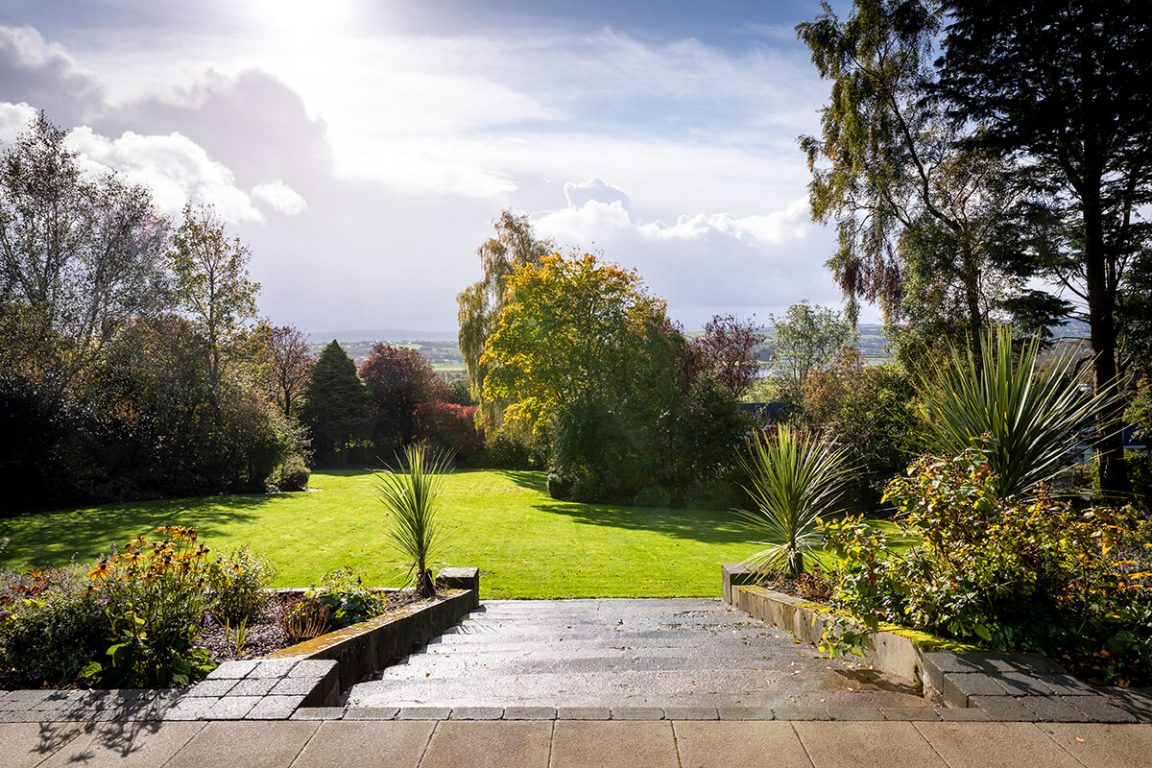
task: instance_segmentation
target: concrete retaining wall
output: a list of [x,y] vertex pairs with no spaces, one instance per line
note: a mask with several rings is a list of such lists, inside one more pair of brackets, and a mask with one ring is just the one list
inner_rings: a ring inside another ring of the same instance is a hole
[[[817,645],[821,642],[825,630],[832,625],[833,610],[827,606],[749,584],[755,580],[751,570],[741,565],[725,565],[722,570],[725,601],[756,618],[786,630],[799,640]],[[881,624],[881,630],[871,635],[871,648],[865,652],[865,660],[878,670],[921,685],[926,681],[923,658],[923,653],[942,650],[961,650],[967,648],[926,633]]]
[[[439,583],[443,591],[436,602],[406,607],[271,653],[266,659],[299,659],[332,660],[338,662],[340,690],[347,689],[370,674],[417,650],[458,622],[479,605],[478,569],[451,569],[453,573]],[[474,585],[477,589],[455,589],[448,586],[462,581]]]

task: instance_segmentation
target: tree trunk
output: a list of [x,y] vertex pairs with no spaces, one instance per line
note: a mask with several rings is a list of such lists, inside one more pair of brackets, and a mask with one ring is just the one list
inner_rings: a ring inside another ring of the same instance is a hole
[[968,317],[967,322],[968,347],[972,353],[976,373],[981,374],[983,369],[982,350],[982,335],[984,320],[979,300],[979,284],[980,276],[977,261],[970,248],[966,248],[963,255],[964,271],[963,278]]
[[[1090,335],[1093,352],[1094,383],[1098,391],[1119,386],[1116,355],[1115,295],[1107,279],[1107,257],[1104,240],[1102,207],[1099,200],[1086,196],[1083,207],[1085,234],[1084,250]],[[1130,489],[1123,453],[1123,401],[1117,398],[1097,415],[1099,471],[1101,489],[1106,496],[1125,495]]]

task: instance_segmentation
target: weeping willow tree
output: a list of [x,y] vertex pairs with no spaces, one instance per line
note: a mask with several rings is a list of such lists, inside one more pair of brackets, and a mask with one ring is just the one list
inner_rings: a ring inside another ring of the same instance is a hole
[[813,220],[836,225],[840,247],[828,263],[840,286],[854,322],[859,300],[879,303],[888,326],[904,325],[912,357],[944,336],[958,342],[967,338],[978,362],[981,329],[992,319],[1011,320],[1031,330],[1065,308],[1061,302],[1026,288],[1027,278],[1035,272],[1046,237],[1047,218],[1031,198],[1033,186],[1024,172],[993,152],[970,147],[967,140],[974,127],[950,120],[933,96],[935,43],[941,30],[941,4],[927,0],[856,0],[846,21],[838,18],[827,3],[816,20],[798,25],[798,36],[809,48],[820,76],[831,83],[829,99],[821,114],[822,135],[799,137],[812,175],[809,190]]
[[505,304],[508,280],[516,268],[528,264],[537,264],[554,249],[551,241],[537,239],[527,216],[516,216],[505,209],[495,222],[496,236],[489,239],[478,249],[483,271],[482,279],[468,287],[458,295],[459,346],[466,365],[471,393],[480,404],[477,412],[481,427],[491,430],[500,426],[504,404],[483,397],[483,384],[488,368],[481,360],[488,339],[495,330],[498,317]]

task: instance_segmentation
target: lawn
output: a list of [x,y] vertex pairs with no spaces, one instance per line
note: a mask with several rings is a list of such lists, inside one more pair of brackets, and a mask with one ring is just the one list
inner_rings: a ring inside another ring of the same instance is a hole
[[[483,598],[719,596],[721,563],[739,561],[758,550],[732,513],[706,510],[638,508],[553,501],[544,493],[544,473],[513,471],[461,471],[447,477],[443,505],[444,537],[438,560],[444,565],[481,567]],[[277,569],[276,586],[306,586],[317,582],[323,573],[348,564],[361,570],[371,584],[400,585],[405,575],[387,540],[383,513],[374,495],[374,476],[371,472],[341,471],[314,473],[310,492],[259,496],[240,495],[114,504],[0,520],[0,539],[10,538],[9,547],[0,554],[0,566],[14,568],[90,561],[114,542],[122,543],[159,525],[178,524],[198,527],[207,545],[216,551],[247,544],[266,556]]]

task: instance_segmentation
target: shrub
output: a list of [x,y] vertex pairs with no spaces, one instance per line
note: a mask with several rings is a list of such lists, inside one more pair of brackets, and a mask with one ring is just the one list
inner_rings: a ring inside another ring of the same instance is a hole
[[205,572],[208,590],[208,613],[220,624],[238,625],[242,621],[251,621],[257,619],[268,603],[271,596],[265,590],[271,582],[274,572],[264,559],[256,555],[247,547],[232,550],[227,556],[219,556]]
[[101,607],[89,589],[86,576],[78,567],[49,571],[32,571],[26,574],[0,573],[0,687],[15,688],[65,684],[71,682],[96,654],[104,650],[102,643],[106,621]]
[[665,488],[657,486],[646,486],[639,491],[631,502],[633,506],[643,507],[666,508],[672,506],[672,494]]
[[415,431],[417,439],[441,451],[450,452],[458,459],[466,461],[480,452],[484,443],[482,433],[477,430],[475,423],[476,405],[460,405],[439,401],[419,403],[414,409]]
[[754,511],[739,511],[751,529],[768,535],[767,548],[749,558],[748,562],[763,574],[773,570],[785,570],[795,578],[805,571],[805,559],[817,546],[822,538],[818,525],[819,518],[837,514],[849,471],[844,462],[844,450],[834,448],[822,438],[805,435],[781,425],[772,436],[757,432],[749,441],[746,453],[739,457],[751,484],[745,488],[757,507]]
[[873,512],[881,511],[880,500],[887,482],[905,469],[913,456],[909,449],[915,425],[914,392],[910,378],[898,367],[891,364],[869,365],[856,349],[844,348],[836,365],[827,370],[815,370],[809,373],[803,388],[802,420],[806,427],[825,432],[834,443],[845,448],[848,462],[857,468],[849,482],[846,501],[848,507]]
[[315,601],[327,609],[330,624],[335,628],[340,628],[364,621],[381,613],[384,607],[384,601],[363,584],[361,576],[352,568],[346,567],[328,573],[323,577],[321,586],[310,589],[305,596],[307,600]]
[[1039,651],[1058,657],[1075,668],[1109,680],[1148,680],[1152,675],[1152,594],[1146,582],[1152,581],[1152,521],[1130,509],[1095,509],[1082,513],[1040,490],[1033,500],[1001,499],[996,481],[981,453],[973,449],[953,458],[925,456],[913,464],[907,477],[895,479],[886,494],[897,506],[906,536],[920,544],[900,553],[858,517],[826,524],[823,529],[840,558],[841,575],[835,602],[867,622],[892,621],[997,650]]
[[1074,358],[1067,354],[1042,371],[1038,364],[1040,340],[1036,338],[1020,342],[1007,327],[983,333],[980,361],[970,352],[955,350],[947,363],[922,374],[918,383],[922,412],[922,438],[928,450],[952,456],[972,448],[978,449],[991,470],[996,493],[1001,498],[1029,493],[1039,485],[1050,482],[1067,468],[1083,428],[1117,396],[1114,390],[1095,392],[1076,381]]
[[276,485],[280,491],[306,491],[311,472],[304,459],[300,454],[292,454],[286,458],[276,472]]
[[549,497],[556,500],[566,500],[571,497],[573,481],[555,472],[549,472],[547,479],[547,483],[546,487]]
[[163,687],[175,684],[184,685],[207,674],[215,665],[208,650],[196,646],[206,607],[205,591],[210,567],[207,547],[197,543],[197,531],[191,528],[171,526],[157,529],[166,538],[153,543],[140,536],[130,542],[123,552],[105,557],[89,572],[90,585],[102,603],[109,625],[106,661],[92,661],[82,674],[82,678],[106,687]]

